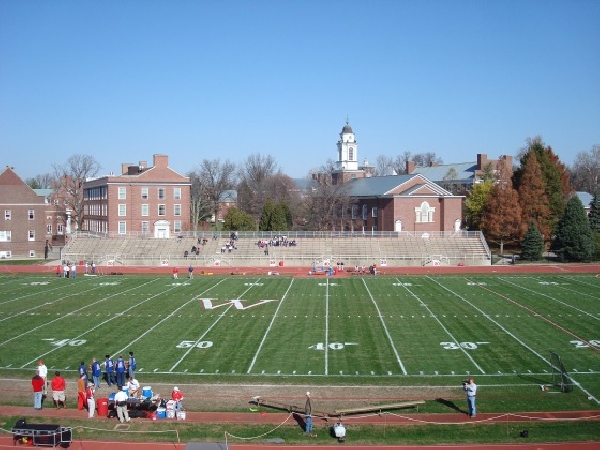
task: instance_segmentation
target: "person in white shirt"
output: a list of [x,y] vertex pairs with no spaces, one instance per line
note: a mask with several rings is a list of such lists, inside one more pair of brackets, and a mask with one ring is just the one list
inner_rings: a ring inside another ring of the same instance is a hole
[[118,386],[118,391],[115,395],[114,399],[118,420],[122,423],[131,421],[130,420],[127,409],[127,405],[128,395],[122,390],[122,386]]
[[43,379],[44,382],[43,387],[43,393],[45,396],[47,389],[47,377],[48,371],[47,367],[41,359],[38,364],[38,372],[39,376]]
[[133,378],[134,377],[129,377],[129,378],[127,386],[128,392],[130,397],[135,397],[135,398],[139,397],[140,385],[137,379]]
[[467,395],[467,403],[469,411],[469,417],[476,417],[476,398],[477,386],[474,382],[474,378],[469,378],[467,382],[463,382],[463,389]]

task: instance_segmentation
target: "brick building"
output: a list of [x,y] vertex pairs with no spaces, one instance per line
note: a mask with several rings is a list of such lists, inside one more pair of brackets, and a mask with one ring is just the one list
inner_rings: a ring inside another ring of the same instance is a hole
[[428,232],[452,232],[460,230],[462,218],[462,203],[463,197],[454,195],[421,175],[391,175],[374,177],[358,178],[348,182],[349,188],[349,196],[353,202],[351,209],[351,220],[353,231],[374,232],[380,231],[411,232],[419,233]]
[[[347,122],[341,132],[337,147],[338,159],[331,174],[333,184],[343,183],[348,186],[351,202],[350,213],[343,211],[341,215],[350,214],[350,220],[342,221],[345,231],[375,232],[379,231],[442,232],[451,232],[460,230],[462,219],[462,202],[465,197],[455,195],[421,174],[373,176],[373,168],[365,162],[362,166],[358,166],[358,145],[352,129]],[[318,174],[313,180],[319,182]]]
[[44,195],[39,195],[14,172],[13,168],[7,167],[0,175],[0,209],[3,213],[3,219],[0,228],[0,258],[15,257],[21,257],[44,258],[47,238],[46,231],[46,214],[49,206]]
[[142,235],[165,238],[190,230],[190,179],[176,172],[168,166],[168,155],[154,155],[153,166],[149,168],[146,161],[141,161],[138,165],[123,162],[120,175],[110,175],[86,180],[84,187],[83,230],[112,235]]

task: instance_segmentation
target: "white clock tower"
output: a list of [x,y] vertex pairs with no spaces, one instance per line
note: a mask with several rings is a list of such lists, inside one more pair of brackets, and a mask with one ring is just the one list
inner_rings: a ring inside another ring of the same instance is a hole
[[347,121],[340,134],[340,139],[337,143],[338,159],[335,164],[336,170],[345,171],[358,171],[357,154],[357,145],[353,131]]

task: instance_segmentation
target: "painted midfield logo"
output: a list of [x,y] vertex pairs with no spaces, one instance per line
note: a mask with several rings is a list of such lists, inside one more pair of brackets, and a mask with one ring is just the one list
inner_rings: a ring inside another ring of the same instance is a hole
[[229,305],[233,305],[237,310],[243,310],[262,305],[270,302],[274,302],[277,300],[263,300],[253,304],[244,306],[242,302],[244,300],[238,300],[240,299],[226,301],[225,303],[219,304],[213,304],[213,300],[218,300],[214,298],[205,298],[201,300],[205,309],[210,310]]

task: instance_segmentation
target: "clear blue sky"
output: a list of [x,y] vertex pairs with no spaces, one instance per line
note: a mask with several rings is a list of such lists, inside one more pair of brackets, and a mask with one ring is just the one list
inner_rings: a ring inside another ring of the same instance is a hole
[[121,162],[152,161],[152,154],[169,154],[171,167],[183,173],[196,167],[202,159],[227,158],[239,163],[251,153],[274,155],[284,173],[299,178],[336,156],[336,142],[347,115],[357,137],[359,159],[375,163],[377,155],[434,152],[446,163],[475,160],[477,152],[495,158],[503,154],[516,155],[528,137],[540,135],[569,166],[577,153],[600,143],[600,0],[531,1],[525,0],[480,1],[326,0],[140,1],[0,0],[0,141],[1,167],[12,165],[23,179],[52,170],[51,165],[78,153],[94,155],[102,165],[102,173],[119,172]]

